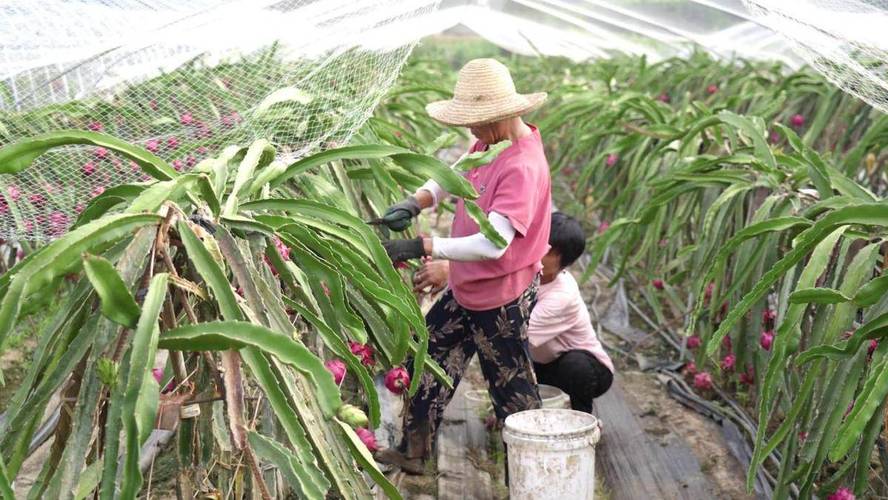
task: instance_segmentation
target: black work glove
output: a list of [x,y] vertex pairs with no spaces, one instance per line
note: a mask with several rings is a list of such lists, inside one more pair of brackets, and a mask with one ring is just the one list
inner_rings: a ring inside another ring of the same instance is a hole
[[411,259],[419,258],[425,256],[425,251],[422,238],[416,238],[414,239],[400,239],[383,241],[382,244],[393,263],[397,263]]
[[391,231],[404,231],[411,225],[412,219],[420,213],[421,209],[417,200],[414,196],[409,196],[408,198],[388,208],[382,218],[382,223],[388,227]]

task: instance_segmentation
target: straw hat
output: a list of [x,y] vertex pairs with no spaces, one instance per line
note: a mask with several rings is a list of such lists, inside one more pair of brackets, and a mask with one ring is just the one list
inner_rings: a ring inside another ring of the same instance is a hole
[[525,94],[517,93],[507,66],[493,59],[475,59],[468,62],[459,72],[452,100],[432,102],[426,106],[427,113],[434,119],[447,125],[469,127],[493,122],[526,114],[540,106],[548,95],[544,92]]

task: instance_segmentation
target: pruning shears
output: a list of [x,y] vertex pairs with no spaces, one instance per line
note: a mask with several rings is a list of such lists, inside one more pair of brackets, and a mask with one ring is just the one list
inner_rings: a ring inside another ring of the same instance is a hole
[[380,225],[385,224],[386,221],[382,218],[375,218],[364,222],[369,225]]
[[409,227],[412,222],[412,217],[410,213],[405,210],[396,210],[380,218],[376,218],[365,221],[366,224],[376,226],[383,226],[394,231],[403,231]]

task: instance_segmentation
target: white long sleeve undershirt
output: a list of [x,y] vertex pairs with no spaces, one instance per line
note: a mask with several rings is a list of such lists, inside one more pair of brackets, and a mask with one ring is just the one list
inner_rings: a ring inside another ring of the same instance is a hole
[[499,248],[480,232],[469,236],[452,238],[446,238],[432,237],[432,257],[440,259],[459,261],[472,261],[495,260],[503,256],[514,238],[516,231],[508,218],[496,212],[490,212],[488,218],[496,231],[508,244],[503,248]]
[[416,191],[424,190],[430,193],[432,197],[432,207],[436,207],[440,200],[444,199],[449,194],[433,179],[429,179]]

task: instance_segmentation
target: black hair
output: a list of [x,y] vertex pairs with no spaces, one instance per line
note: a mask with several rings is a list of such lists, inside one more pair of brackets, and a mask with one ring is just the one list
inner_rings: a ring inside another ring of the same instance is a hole
[[586,239],[584,231],[578,220],[566,214],[559,212],[554,212],[551,217],[551,227],[549,241],[549,245],[560,255],[560,264],[562,268],[566,268],[572,264],[581,256],[585,249]]

